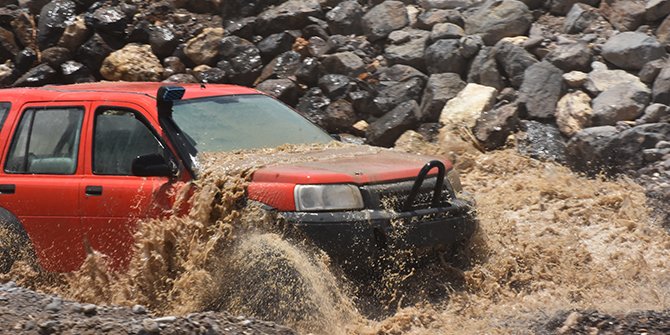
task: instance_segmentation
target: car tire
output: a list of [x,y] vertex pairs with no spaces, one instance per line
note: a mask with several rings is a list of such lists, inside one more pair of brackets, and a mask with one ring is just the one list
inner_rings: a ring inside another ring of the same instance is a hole
[[34,264],[34,254],[31,242],[27,234],[18,220],[10,213],[6,210],[0,208],[0,273],[8,273],[16,261],[21,260],[26,260]]

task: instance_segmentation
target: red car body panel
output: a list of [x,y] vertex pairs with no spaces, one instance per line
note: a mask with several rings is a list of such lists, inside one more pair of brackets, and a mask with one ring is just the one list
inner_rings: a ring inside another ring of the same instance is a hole
[[[175,149],[159,124],[155,95],[162,83],[95,83],[37,88],[19,88],[3,90],[0,102],[11,102],[11,109],[0,131],[0,147],[2,151],[0,158],[0,184],[15,184],[15,194],[0,194],[0,206],[18,218],[30,238],[40,263],[45,270],[63,272],[76,270],[84,260],[89,247],[108,255],[114,267],[124,267],[131,255],[134,231],[138,219],[159,217],[171,213],[176,187],[193,178],[180,161],[180,177],[176,180],[160,177],[117,176],[97,175],[92,172],[93,128],[96,108],[107,106],[127,108],[140,112],[152,130],[162,139],[173,154],[177,157]],[[248,188],[248,199],[259,201],[282,211],[295,211],[293,192],[296,184],[320,184],[349,183],[358,185],[413,178],[429,158],[392,152],[383,152],[377,155],[268,167],[256,171]],[[16,126],[27,107],[81,106],[85,111],[80,140],[76,173],[69,175],[52,175],[10,174],[5,171],[5,162]],[[185,84],[185,100],[220,95],[260,94],[254,90],[238,86]],[[88,187],[97,187],[101,194],[88,194]]]

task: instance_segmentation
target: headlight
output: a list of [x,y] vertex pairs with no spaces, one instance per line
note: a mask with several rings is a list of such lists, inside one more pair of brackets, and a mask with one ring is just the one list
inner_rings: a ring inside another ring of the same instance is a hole
[[447,179],[448,181],[451,185],[455,193],[463,192],[462,191],[462,186],[460,180],[460,176],[457,170],[452,168],[447,174]]
[[313,211],[336,210],[356,210],[365,208],[360,191],[357,186],[348,184],[340,184],[338,185],[296,185],[294,192],[296,207],[297,211]]

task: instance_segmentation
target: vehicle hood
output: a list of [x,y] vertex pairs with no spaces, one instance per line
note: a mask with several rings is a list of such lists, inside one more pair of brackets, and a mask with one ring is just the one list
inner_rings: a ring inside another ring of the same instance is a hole
[[[398,152],[390,150],[382,150],[375,153],[368,153],[353,155],[337,155],[325,158],[326,154],[319,155],[312,160],[298,163],[271,165],[257,170],[253,176],[253,182],[272,183],[313,184],[350,183],[359,185],[410,179],[414,178],[425,164],[432,160],[441,160],[445,165],[447,170],[451,170],[452,164],[444,158]],[[438,169],[433,169],[429,175],[436,174]]]

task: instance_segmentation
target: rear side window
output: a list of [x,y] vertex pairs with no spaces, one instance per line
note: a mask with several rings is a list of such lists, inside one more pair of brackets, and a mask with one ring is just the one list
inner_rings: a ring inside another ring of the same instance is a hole
[[100,109],[96,114],[95,121],[93,153],[93,173],[101,175],[132,175],[132,164],[134,159],[140,156],[150,154],[159,154],[169,160],[169,155],[162,144],[140,118],[136,112],[119,108]]
[[0,102],[0,131],[2,128],[8,113],[11,106],[11,104],[6,102]]
[[84,112],[83,108],[51,108],[47,109],[29,109],[24,112],[13,139],[4,170],[9,173],[30,174],[58,174],[63,175],[72,174],[76,171],[78,150]]

